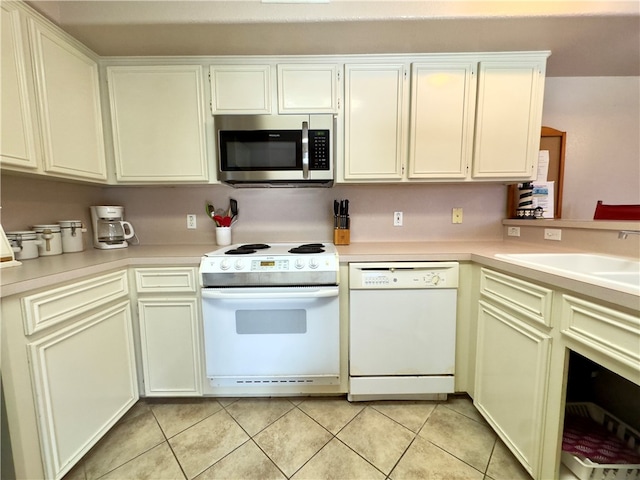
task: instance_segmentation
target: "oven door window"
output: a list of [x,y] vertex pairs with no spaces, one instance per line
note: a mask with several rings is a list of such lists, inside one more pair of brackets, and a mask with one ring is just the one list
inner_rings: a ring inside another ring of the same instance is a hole
[[236,310],[236,333],[240,335],[267,334],[305,334],[307,331],[307,321],[306,310],[302,309],[274,310]]
[[231,131],[221,130],[219,134],[221,171],[253,171],[300,170],[302,166],[302,133],[298,130],[287,130]]

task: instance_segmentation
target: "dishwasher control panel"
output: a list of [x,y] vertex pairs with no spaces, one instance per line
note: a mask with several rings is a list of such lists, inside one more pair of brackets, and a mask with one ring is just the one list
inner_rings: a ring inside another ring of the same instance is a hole
[[349,265],[349,279],[350,289],[417,289],[440,288],[458,288],[458,262],[391,262],[389,263],[353,263]]

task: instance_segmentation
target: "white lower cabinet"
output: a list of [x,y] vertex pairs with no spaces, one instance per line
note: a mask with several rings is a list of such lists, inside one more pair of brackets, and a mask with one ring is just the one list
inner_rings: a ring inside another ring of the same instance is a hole
[[164,268],[139,268],[135,270],[136,282],[138,293],[138,316],[140,332],[140,348],[145,396],[202,396],[203,361],[202,362],[200,301],[197,294],[196,277],[196,269],[188,267],[166,267]]
[[133,327],[126,270],[119,270],[17,295],[4,297],[0,306],[2,314],[2,374],[4,403],[16,478],[36,478],[59,479],[69,472],[80,460],[138,400],[138,387]]
[[47,478],[59,478],[75,464],[124,414],[138,399],[134,351],[129,302],[126,300],[28,344],[28,350],[37,409],[43,461]]
[[[540,323],[532,321],[531,311],[546,312],[553,292],[521,280],[483,269],[481,273],[481,299],[479,305],[475,389],[474,404],[487,421],[531,475],[537,479],[541,468],[544,426],[551,352],[551,337],[544,321]],[[520,292],[521,296],[512,302],[513,292]]]
[[199,346],[200,341],[198,308],[199,304],[197,299],[163,298],[161,299],[144,299],[138,301],[145,395],[150,396],[193,396],[202,395],[202,375]]

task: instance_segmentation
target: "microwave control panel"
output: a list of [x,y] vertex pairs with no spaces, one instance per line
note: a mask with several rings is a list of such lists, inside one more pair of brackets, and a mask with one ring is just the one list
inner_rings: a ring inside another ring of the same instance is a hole
[[329,164],[330,136],[329,130],[309,130],[308,134],[309,138],[309,170],[329,170]]

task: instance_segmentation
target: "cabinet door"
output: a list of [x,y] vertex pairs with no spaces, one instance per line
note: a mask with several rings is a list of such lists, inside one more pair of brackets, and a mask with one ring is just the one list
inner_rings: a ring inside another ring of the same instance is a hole
[[181,65],[177,66],[114,66],[107,69],[117,181],[163,182],[202,182],[208,180],[205,117],[205,105],[202,86],[202,67],[198,65]]
[[520,180],[535,179],[538,157],[541,126],[545,63],[541,61],[530,60],[519,62],[512,60],[480,62],[479,74],[473,171],[473,178],[484,179],[503,179]]
[[44,148],[44,168],[46,172],[85,179],[106,181],[106,171],[97,64],[94,60],[49,28],[29,18],[29,27],[36,78],[38,104],[41,122]]
[[406,156],[406,133],[405,129],[408,104],[408,92],[406,86],[406,69],[404,64],[389,64],[385,65],[346,65],[345,70],[345,154],[344,177],[346,181],[369,180],[401,180],[403,176],[403,163]]
[[338,113],[338,88],[339,74],[338,65],[334,64],[319,65],[297,64],[279,64],[277,68],[278,76],[278,107],[279,113]]
[[472,154],[476,85],[476,64],[469,61],[457,64],[450,62],[416,63],[412,65],[411,92],[411,110],[409,162],[409,178],[440,179],[464,179],[467,175]]
[[1,97],[1,115],[0,160],[3,166],[14,166],[32,169],[37,168],[34,138],[34,127],[30,109],[27,73],[25,62],[25,52],[22,38],[19,12],[8,8],[5,1],[0,5],[1,23],[1,76],[2,80]]
[[210,67],[210,74],[212,93],[212,111],[213,115],[222,114],[270,114],[272,109],[271,104],[271,65],[215,65]]
[[189,396],[202,395],[202,381],[201,338],[199,325],[198,302],[196,298],[164,298],[160,299],[140,299],[138,302],[145,391],[147,396]]
[[542,434],[544,427],[549,369],[550,347],[550,336],[531,327],[505,310],[500,309],[484,301],[480,301],[479,309],[475,393],[474,403],[477,408],[531,475],[536,479],[540,468],[542,445]]
[[28,349],[35,393],[42,452],[47,478],[61,478],[126,412],[138,399],[130,308],[127,300],[86,318],[67,328],[55,332],[29,344]]

